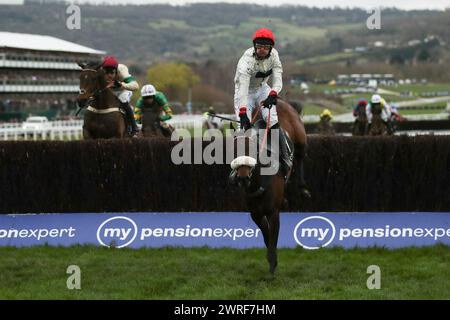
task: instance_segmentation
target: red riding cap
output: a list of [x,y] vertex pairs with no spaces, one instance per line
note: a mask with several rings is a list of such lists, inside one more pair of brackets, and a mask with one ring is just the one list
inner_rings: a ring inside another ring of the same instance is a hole
[[270,29],[264,28],[263,28],[256,30],[256,31],[253,36],[253,42],[254,42],[258,39],[269,39],[273,46],[275,43],[275,37],[273,33]]
[[363,99],[361,99],[358,101],[358,105],[362,105],[366,106],[368,104],[367,100]]
[[118,64],[118,63],[117,59],[113,56],[106,56],[103,61],[102,67],[107,68],[116,68],[117,70]]

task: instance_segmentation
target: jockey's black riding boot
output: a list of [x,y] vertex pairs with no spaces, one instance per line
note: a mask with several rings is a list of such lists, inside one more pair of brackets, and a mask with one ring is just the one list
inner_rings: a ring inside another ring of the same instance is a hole
[[134,117],[134,113],[132,109],[131,104],[127,102],[123,103],[121,103],[122,108],[125,111],[127,120],[131,125],[131,136],[134,137],[136,136],[139,130],[137,126],[136,121]]
[[292,159],[289,150],[288,151],[287,138],[286,133],[281,128],[277,122],[276,124],[271,127],[271,129],[278,129],[279,135],[279,144],[280,166],[281,172],[285,178],[289,170],[292,166]]

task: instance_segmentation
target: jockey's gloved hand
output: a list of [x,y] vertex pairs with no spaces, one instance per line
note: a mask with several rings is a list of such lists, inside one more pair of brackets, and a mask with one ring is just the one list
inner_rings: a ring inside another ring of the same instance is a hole
[[113,86],[113,88],[120,88],[122,87],[122,83],[118,80],[115,80]]
[[277,104],[277,92],[275,90],[271,90],[268,96],[264,102],[264,107],[269,108],[269,110],[272,106]]
[[241,106],[239,110],[240,124],[242,129],[247,130],[251,128],[251,124],[250,120],[247,115],[247,109],[244,105],[242,108]]

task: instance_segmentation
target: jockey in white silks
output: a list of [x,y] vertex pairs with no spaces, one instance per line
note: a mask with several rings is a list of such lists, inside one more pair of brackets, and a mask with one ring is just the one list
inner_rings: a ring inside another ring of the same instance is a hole
[[[276,107],[277,99],[278,95],[282,89],[282,66],[277,49],[272,48],[275,44],[275,37],[272,31],[266,28],[261,28],[256,31],[253,36],[253,46],[245,51],[238,63],[234,80],[235,86],[234,105],[236,116],[240,118],[240,127],[247,131],[251,126],[252,113],[254,109],[262,105],[261,110],[262,117],[267,122],[269,119],[269,125],[270,129],[279,129],[278,118]],[[286,174],[292,164],[292,159],[288,154],[285,134],[283,130],[279,130],[280,142],[281,168],[283,173]],[[272,78],[272,88],[268,84],[268,80]]]
[[374,94],[371,98],[371,99],[370,103],[366,106],[366,113],[369,125],[370,123],[371,125],[373,116],[372,111],[372,106],[376,104],[379,104],[382,110],[381,115],[382,120],[386,123],[388,122],[391,116],[392,111],[391,107],[380,95],[376,94]]
[[[273,48],[275,41],[272,31],[268,29],[263,28],[256,31],[253,37],[253,47],[246,50],[238,63],[234,80],[235,84],[235,90],[234,103],[236,115],[239,116],[244,113],[244,108],[248,118],[251,119],[253,108],[257,107],[270,96],[276,98],[282,87],[282,65],[277,50]],[[265,121],[270,111],[270,125],[271,127],[278,122],[275,104],[271,109],[263,108],[262,115]],[[272,89],[267,83],[272,75]]]

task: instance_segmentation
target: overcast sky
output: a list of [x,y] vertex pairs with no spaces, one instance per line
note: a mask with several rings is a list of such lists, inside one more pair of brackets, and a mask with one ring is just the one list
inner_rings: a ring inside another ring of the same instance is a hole
[[[441,9],[450,8],[450,0],[309,0],[305,1],[299,0],[220,0],[210,0],[208,1],[202,0],[122,0],[75,0],[72,2],[84,3],[88,2],[98,4],[102,3],[115,4],[124,4],[128,3],[133,4],[148,4],[163,3],[177,5],[182,5],[188,3],[208,2],[211,3],[223,2],[234,3],[255,3],[263,5],[273,5],[273,6],[282,4],[301,5],[323,7],[332,7],[336,6],[343,7],[356,7],[369,8],[382,6],[383,7],[395,7],[408,10],[415,9]],[[22,3],[24,0],[0,0],[0,3]]]

